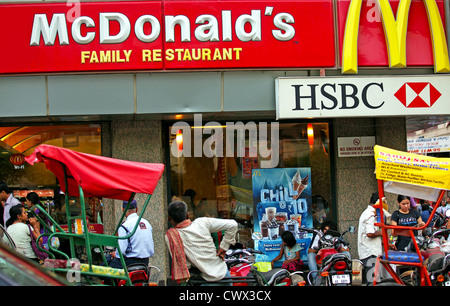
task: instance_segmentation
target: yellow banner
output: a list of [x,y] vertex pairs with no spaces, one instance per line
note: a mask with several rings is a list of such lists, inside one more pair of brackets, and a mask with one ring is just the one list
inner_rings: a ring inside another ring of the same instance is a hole
[[398,182],[441,189],[450,190],[450,158],[441,158],[426,156],[399,151],[376,145],[374,148],[376,172],[376,178],[380,180]]

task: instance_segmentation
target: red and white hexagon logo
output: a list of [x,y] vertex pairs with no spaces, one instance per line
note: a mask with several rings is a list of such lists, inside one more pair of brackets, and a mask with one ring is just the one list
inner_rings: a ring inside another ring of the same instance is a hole
[[394,94],[397,99],[407,108],[428,108],[432,106],[439,98],[442,94],[429,82],[408,82],[403,84],[401,88]]

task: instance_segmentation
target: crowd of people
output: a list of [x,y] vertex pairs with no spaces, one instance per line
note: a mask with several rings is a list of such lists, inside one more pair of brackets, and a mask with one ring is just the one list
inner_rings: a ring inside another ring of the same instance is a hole
[[[191,267],[198,269],[206,282],[215,282],[231,275],[223,259],[227,250],[236,243],[237,224],[235,220],[202,217],[190,220],[187,203],[180,200],[176,200],[168,205],[168,215],[170,226],[165,236],[165,241],[171,256],[171,266],[172,280],[179,283],[189,279]],[[25,205],[15,198],[6,183],[0,183],[0,198],[3,208],[3,225],[15,244],[16,250],[32,260],[39,262],[40,258],[32,247],[32,241],[45,246],[44,236],[40,236],[44,230],[35,216],[40,212],[36,209],[30,215],[30,208],[39,202],[39,196],[34,192],[29,192],[26,198]],[[136,199],[131,202],[123,201],[123,209],[126,219],[117,232],[119,237],[126,237],[136,226],[136,231],[127,239],[119,239],[120,252],[112,252],[108,258],[109,267],[123,268],[118,254],[123,254],[125,264],[142,263],[148,265],[150,257],[155,253],[151,225],[145,218],[138,218]],[[375,224],[379,223],[374,205],[380,200],[377,192],[371,195],[368,205],[359,218],[358,233],[358,255],[364,267],[363,279],[369,282],[377,257],[383,254],[382,230]],[[398,194],[397,200],[398,208],[391,215],[387,210],[387,206],[383,206],[384,224],[413,227],[422,227],[428,222],[433,208],[430,202]],[[290,231],[285,231],[281,237],[282,241],[279,255],[271,261],[272,267],[278,260],[283,259],[282,267],[292,272],[304,269],[300,255],[301,248]],[[392,230],[391,249],[405,251],[411,240],[409,233],[401,230]],[[308,251],[308,266],[311,271],[317,270],[315,256],[320,247],[318,237],[314,237]],[[435,213],[445,219],[446,211],[450,211],[450,197],[446,196]],[[223,235],[218,248],[211,234],[222,231]],[[325,234],[332,224],[327,221],[322,224],[321,233]],[[350,258],[350,254],[346,248],[339,250]]]
[[[226,252],[230,246],[236,243],[235,237],[237,232],[237,221],[230,219],[221,219],[206,217],[197,218],[193,221],[189,220],[188,207],[184,201],[174,201],[169,205],[168,210],[169,221],[172,226],[167,232],[165,238],[169,251],[172,256],[172,275],[174,281],[180,282],[189,278],[189,268],[194,267],[198,269],[206,281],[213,282],[230,275],[227,266],[223,260]],[[35,216],[40,212],[36,209],[32,215],[29,209],[39,202],[39,196],[34,192],[28,192],[24,206],[14,195],[5,183],[0,183],[0,200],[3,208],[2,225],[14,242],[17,251],[32,260],[37,262],[41,260],[33,247],[33,241],[45,247],[45,243],[42,235],[43,229]],[[151,225],[146,219],[138,217],[137,201],[123,201],[123,210],[126,218],[118,230],[118,237],[130,236],[127,239],[119,239],[120,252],[112,252],[107,259],[108,265],[113,268],[123,268],[119,255],[124,256],[124,261],[127,266],[136,263],[141,263],[148,265],[149,259],[155,252]],[[224,232],[218,249],[217,249],[211,233]],[[131,236],[129,234],[136,226],[136,231]]]
[[[376,209],[374,206],[379,200],[379,194],[377,192],[372,194],[368,206],[361,215],[359,219],[358,232],[358,254],[359,258],[363,264],[364,269],[363,278],[367,281],[373,280],[373,273],[377,257],[383,254],[383,245],[382,232],[381,228],[375,225],[378,222]],[[390,225],[396,226],[417,227],[423,227],[428,223],[427,227],[432,227],[434,223],[430,218],[433,207],[430,201],[418,199],[403,195],[398,195],[396,200],[398,207],[391,215],[387,210],[385,202],[383,206],[384,223]],[[408,230],[393,229],[390,234],[389,243],[389,249],[400,251],[407,251],[412,238]],[[443,199],[441,203],[435,203],[440,206],[436,208],[436,218],[443,220],[447,218],[446,213],[450,208],[450,198],[447,194]],[[383,268],[381,272],[381,277],[387,277],[387,273]],[[413,230],[415,237],[419,234],[419,230]],[[450,228],[450,222],[447,222],[447,228]]]

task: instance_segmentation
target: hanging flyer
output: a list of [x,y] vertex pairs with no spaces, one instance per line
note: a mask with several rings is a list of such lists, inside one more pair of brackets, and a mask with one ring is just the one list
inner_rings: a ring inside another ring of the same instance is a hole
[[[300,255],[302,261],[306,262],[307,252],[310,242],[310,235],[305,232],[300,230],[302,227],[310,229],[313,225],[312,215],[311,168],[284,168],[262,169],[253,169],[252,176],[254,215],[255,248],[265,253],[270,261],[276,257],[280,252],[281,244],[281,234],[285,231],[289,231],[293,233],[295,238],[302,248]],[[275,266],[281,266],[283,258]]]

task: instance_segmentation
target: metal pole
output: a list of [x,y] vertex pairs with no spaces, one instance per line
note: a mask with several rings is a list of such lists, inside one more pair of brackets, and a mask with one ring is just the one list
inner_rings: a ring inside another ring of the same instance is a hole
[[449,34],[450,26],[450,0],[444,0],[444,7],[445,23],[446,29],[447,43],[447,47],[449,55],[450,57],[449,45],[450,47],[450,32]]

